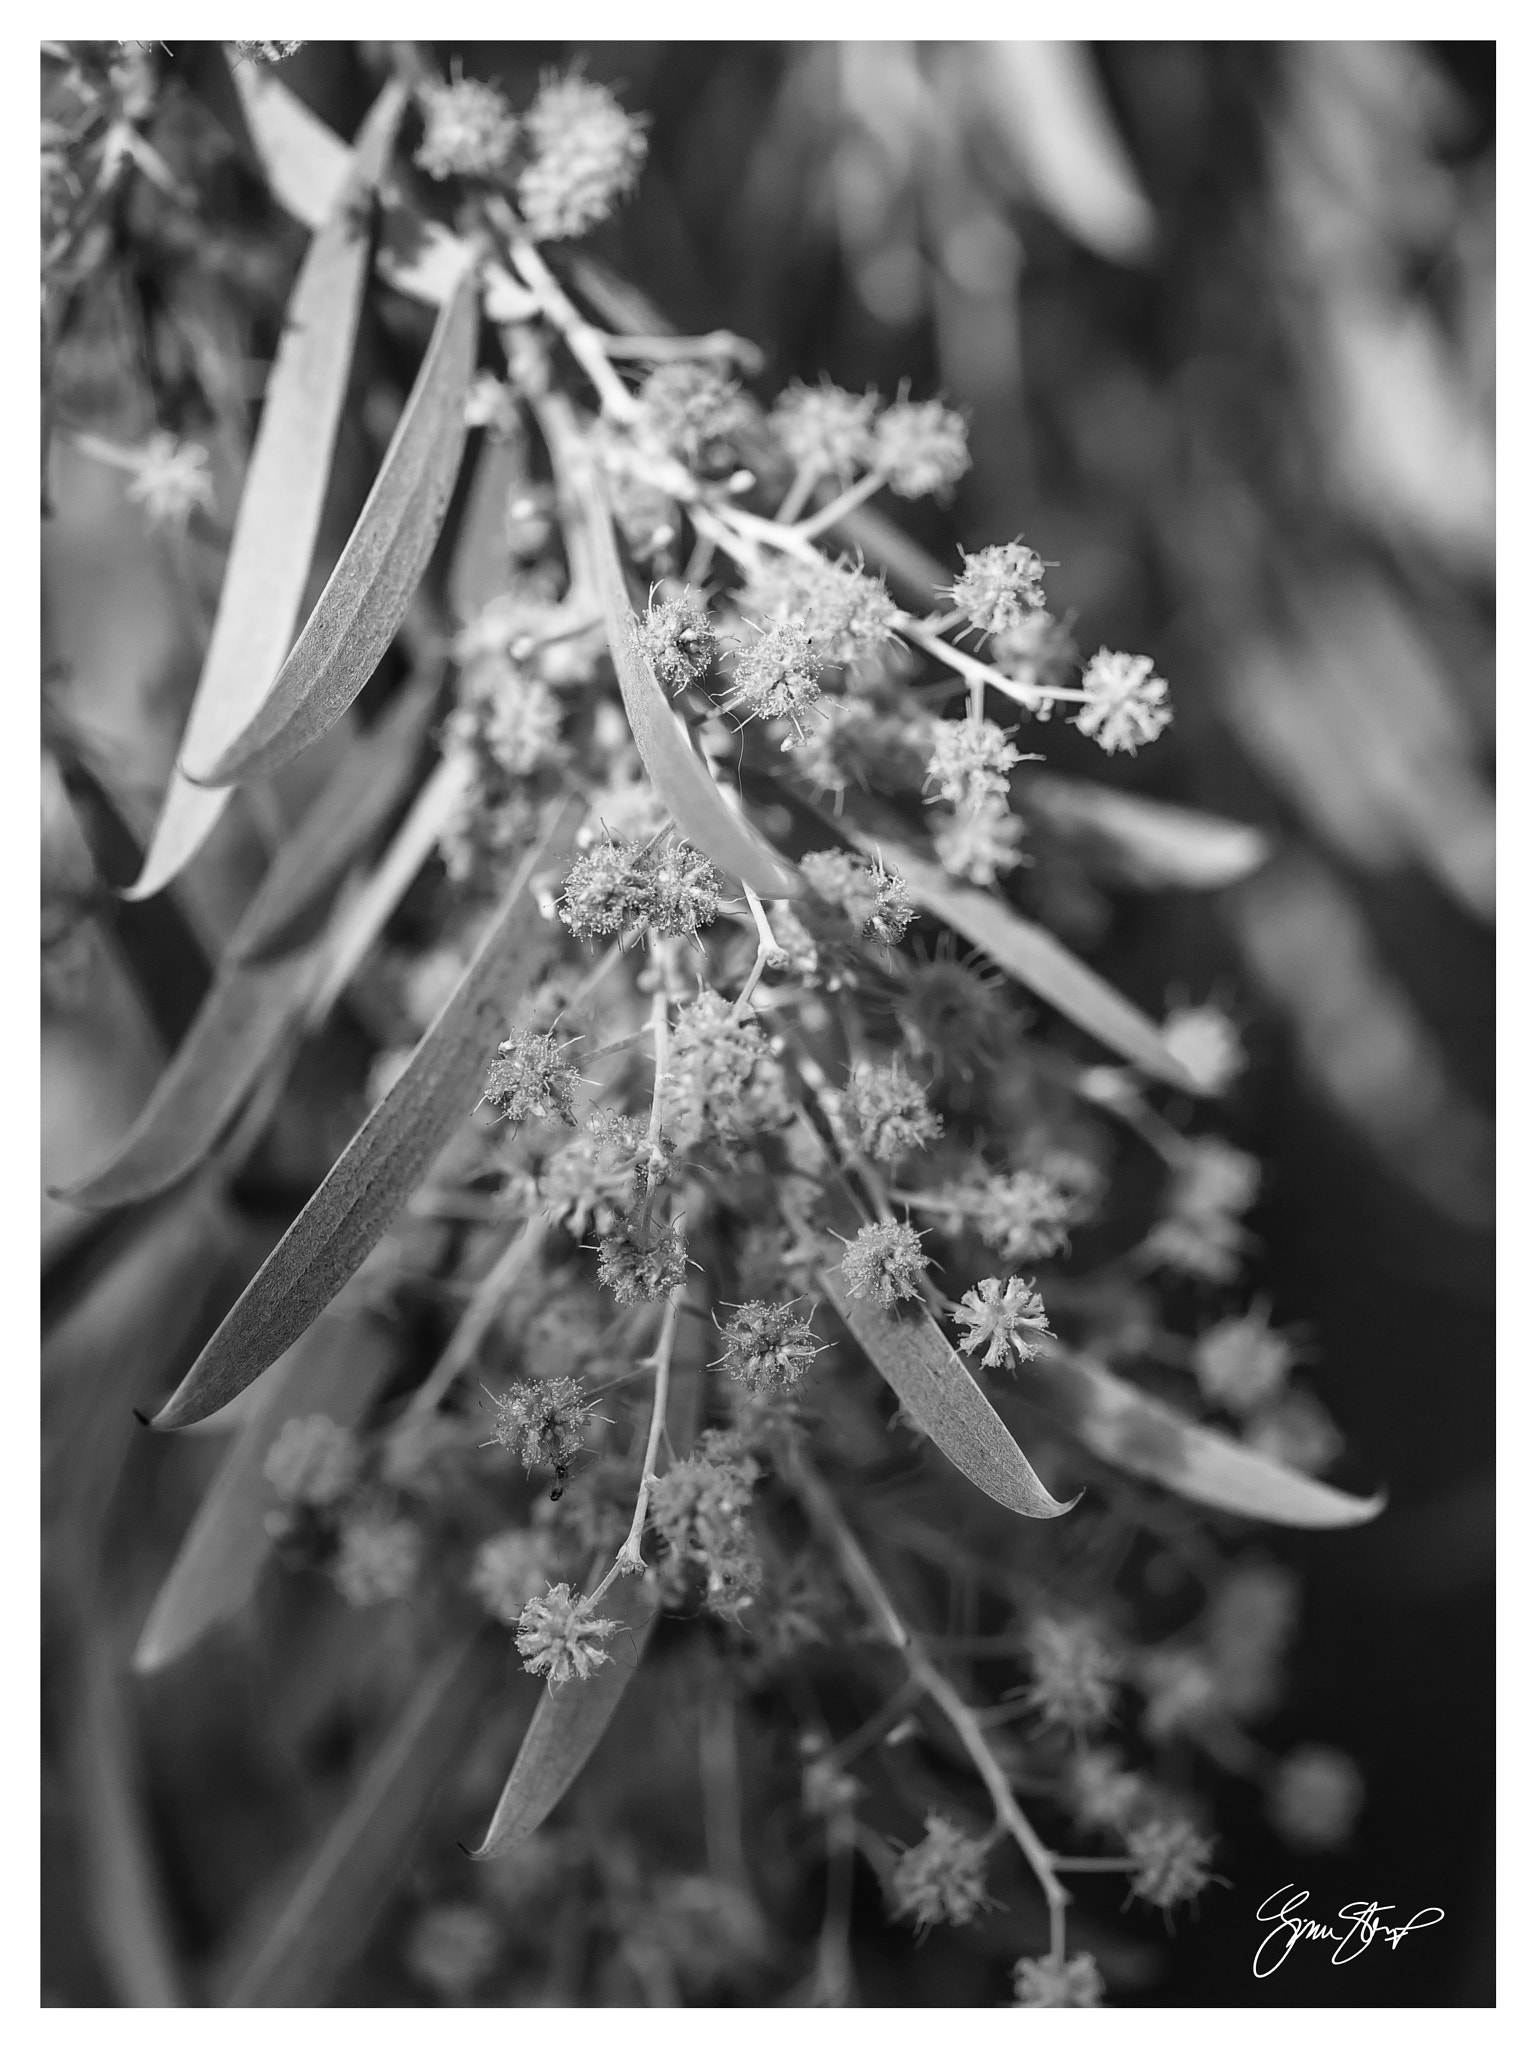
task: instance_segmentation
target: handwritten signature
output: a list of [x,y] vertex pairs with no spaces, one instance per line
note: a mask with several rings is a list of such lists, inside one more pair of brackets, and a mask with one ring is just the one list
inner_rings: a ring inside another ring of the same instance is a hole
[[1358,1959],[1380,1937],[1395,1950],[1405,1935],[1445,1920],[1444,1911],[1437,1907],[1421,1908],[1406,1920],[1393,1925],[1381,1916],[1398,1910],[1394,1905],[1372,1900],[1351,1902],[1338,1910],[1338,1925],[1302,1916],[1310,1893],[1283,1885],[1269,1895],[1256,1912],[1257,1921],[1272,1924],[1261,1939],[1252,1964],[1255,1978],[1268,1977],[1284,1962],[1299,1942],[1323,1942],[1333,1945],[1332,1964],[1336,1966]]

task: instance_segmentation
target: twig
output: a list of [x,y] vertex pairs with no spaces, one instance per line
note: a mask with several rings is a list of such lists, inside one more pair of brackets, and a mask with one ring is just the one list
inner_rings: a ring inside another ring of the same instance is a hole
[[630,1530],[612,1566],[587,1601],[594,1606],[621,1573],[636,1574],[645,1568],[640,1546],[664,1428],[673,1348],[687,1281],[679,1281],[669,1295],[658,1340],[652,1359],[656,1374],[653,1403],[646,1450]]

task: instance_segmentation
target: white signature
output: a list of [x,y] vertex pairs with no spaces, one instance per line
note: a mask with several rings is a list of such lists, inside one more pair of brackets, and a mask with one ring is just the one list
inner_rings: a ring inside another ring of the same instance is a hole
[[1421,1908],[1406,1920],[1392,1924],[1381,1916],[1398,1910],[1394,1905],[1372,1900],[1351,1902],[1338,1910],[1338,1925],[1302,1916],[1311,1894],[1282,1885],[1263,1902],[1255,1916],[1258,1921],[1272,1925],[1260,1941],[1252,1965],[1256,1979],[1271,1975],[1299,1943],[1321,1941],[1333,1945],[1332,1964],[1337,1965],[1358,1959],[1380,1937],[1394,1950],[1406,1934],[1444,1921],[1444,1911],[1437,1907]]

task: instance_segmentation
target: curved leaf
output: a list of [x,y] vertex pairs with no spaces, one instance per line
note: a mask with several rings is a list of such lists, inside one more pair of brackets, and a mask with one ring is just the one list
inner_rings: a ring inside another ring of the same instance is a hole
[[1056,1346],[1021,1369],[1019,1391],[1023,1399],[1072,1433],[1106,1463],[1159,1483],[1201,1505],[1287,1526],[1319,1528],[1350,1527],[1373,1519],[1385,1506],[1385,1493],[1366,1499],[1352,1496],[1307,1475],[1276,1464],[1221,1433],[1190,1420],[1175,1409],[1128,1384],[1091,1359],[1070,1355]]
[[905,1411],[959,1471],[984,1493],[1015,1513],[1035,1518],[1053,1518],[1069,1511],[1076,1501],[1057,1501],[1043,1486],[1020,1447],[927,1310],[913,1303],[888,1311],[871,1302],[851,1299],[837,1269],[826,1265],[818,1275],[823,1291],[878,1371],[897,1394]]
[[290,301],[246,475],[210,641],[182,744],[142,871],[127,893],[134,900],[156,893],[192,858],[223,811],[229,792],[201,787],[187,777],[186,764],[218,755],[256,712],[284,661],[308,578],[352,356],[363,291],[372,255],[370,234],[361,212],[388,160],[405,102],[404,87],[393,83],[381,94],[363,127],[353,167],[305,258]]
[[601,478],[583,454],[573,460],[585,517],[612,656],[632,734],[651,781],[683,836],[718,866],[768,899],[781,899],[801,893],[799,876],[783,863],[753,827],[731,810],[703,764],[637,643],[634,618],[614,540],[611,510]]
[[[899,869],[915,901],[989,955],[998,966],[1114,1051],[1155,1078],[1191,1093],[1201,1093],[1189,1071],[1167,1051],[1157,1025],[1044,929],[1017,914],[997,897],[953,880],[940,868],[900,848]],[[869,855],[880,851],[880,842],[866,832],[850,834]]]
[[1030,777],[1024,801],[1061,833],[1082,843],[1085,851],[1101,850],[1141,886],[1212,890],[1228,887],[1248,877],[1272,851],[1265,835],[1252,826],[1138,796],[1102,785],[1039,773]]
[[291,1417],[320,1413],[343,1425],[355,1421],[366,1409],[394,1363],[394,1343],[382,1323],[370,1315],[324,1314],[269,1376],[196,1513],[141,1632],[132,1665],[139,1674],[156,1670],[182,1655],[208,1629],[239,1612],[252,1596],[271,1544],[265,1521],[276,1499],[263,1471],[267,1452]]
[[411,1844],[446,1773],[458,1758],[495,1674],[496,1658],[483,1634],[453,1642],[424,1673],[404,1709],[295,1880],[284,1884],[280,1905],[240,1938],[215,1972],[214,2000],[223,2007],[325,2005],[343,1972],[358,1955],[378,1915],[398,1887]]
[[404,1072],[370,1115],[213,1336],[155,1422],[157,1427],[176,1428],[216,1412],[271,1365],[331,1301],[402,1209],[449,1137],[479,1099],[487,1058],[519,994],[529,986],[551,935],[530,887],[536,872],[567,864],[584,808],[578,800],[563,801],[548,831],[522,862],[458,987],[421,1040]]
[[330,729],[359,694],[393,639],[437,540],[456,477],[466,434],[465,401],[474,365],[479,323],[479,280],[473,267],[465,267],[453,296],[445,303],[408,400],[360,517],[320,598],[265,699],[241,732],[210,759],[211,748],[188,760],[187,772],[199,781],[222,784],[273,773]]

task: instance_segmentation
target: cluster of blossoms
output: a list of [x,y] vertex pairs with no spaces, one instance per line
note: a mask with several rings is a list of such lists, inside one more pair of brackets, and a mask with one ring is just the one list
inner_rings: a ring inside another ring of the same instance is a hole
[[731,475],[741,462],[743,438],[751,434],[757,420],[757,409],[737,381],[716,362],[684,359],[660,364],[648,374],[639,394],[640,432],[696,476],[711,478]]
[[1147,1254],[1170,1269],[1217,1284],[1235,1279],[1248,1238],[1239,1218],[1252,1206],[1259,1192],[1260,1170],[1256,1160],[1214,1136],[1191,1140],[1181,1152],[1164,1198],[1162,1214],[1147,1238]]
[[645,1122],[604,1107],[591,1112],[583,1130],[546,1161],[538,1183],[547,1214],[579,1239],[593,1229],[604,1238],[619,1230],[650,1182],[666,1177],[656,1166]]
[[546,1677],[552,1691],[574,1678],[584,1680],[609,1659],[610,1652],[603,1646],[616,1630],[617,1622],[596,1613],[567,1583],[553,1585],[527,1601],[517,1625],[516,1647],[528,1673]]
[[151,525],[179,530],[184,527],[194,510],[210,510],[215,495],[207,450],[198,443],[181,441],[171,433],[159,430],[133,455],[126,495],[130,502],[141,505]]
[[898,495],[911,498],[948,494],[970,466],[965,419],[936,400],[915,403],[903,398],[883,409],[874,393],[856,396],[824,382],[815,387],[793,382],[780,396],[771,415],[773,428],[799,474],[811,482],[826,476],[846,483],[863,471],[877,473]]
[[499,1044],[486,1073],[482,1099],[508,1121],[520,1122],[530,1117],[575,1126],[574,1093],[580,1074],[566,1062],[553,1034],[517,1029]]
[[887,945],[899,944],[915,914],[907,884],[899,875],[887,870],[880,858],[861,859],[841,851],[807,853],[801,861],[801,871],[813,891],[825,901],[839,905],[864,938]]
[[941,1924],[965,1925],[990,1903],[986,1888],[986,1845],[940,1814],[931,1814],[926,1818],[924,1839],[899,1855],[892,1870],[891,1889],[898,1912],[924,1929]]
[[701,1582],[704,1604],[709,1611],[730,1618],[742,1613],[762,1584],[762,1562],[748,1521],[752,1494],[761,1471],[732,1435],[710,1432],[693,1455],[673,1466],[652,1486],[648,1507],[650,1521],[665,1546],[663,1582],[670,1599],[681,1600],[691,1582]]
[[1020,1959],[1013,1968],[1014,1997],[1017,2005],[1035,2007],[1094,2007],[1102,2005],[1105,1989],[1104,1981],[1095,1959],[1090,1954],[1080,1953],[1068,1959],[1059,1961],[1048,1956]]
[[708,611],[693,591],[685,586],[680,594],[657,601],[654,592],[647,611],[635,628],[637,643],[662,685],[674,694],[703,680],[711,669],[715,655],[715,635]]
[[566,928],[580,940],[614,935],[633,940],[649,928],[662,936],[692,936],[716,919],[720,896],[719,879],[710,863],[685,842],[668,836],[642,848],[611,834],[576,861],[567,877],[559,915]]
[[963,573],[950,588],[950,598],[972,628],[984,636],[994,636],[1016,630],[1031,614],[1044,609],[1043,562],[1034,551],[1017,540],[964,555]]
[[854,1300],[872,1299],[885,1309],[894,1308],[899,1301],[918,1297],[928,1262],[917,1230],[905,1222],[891,1221],[864,1225],[847,1248],[840,1267],[849,1295]]
[[443,757],[461,764],[465,791],[441,837],[442,853],[451,877],[458,882],[495,884],[530,832],[542,776],[564,764],[569,753],[561,738],[562,709],[550,687],[501,651],[490,651],[467,663],[460,671],[455,707],[444,724]]
[[897,611],[882,581],[865,573],[859,564],[846,560],[767,555],[750,573],[740,599],[744,613],[766,625],[796,624],[810,640],[813,657],[822,668],[870,662],[881,655],[894,638]]
[[1191,1362],[1205,1400],[1245,1417],[1274,1398],[1284,1386],[1297,1353],[1289,1339],[1269,1326],[1267,1308],[1257,1303],[1244,1316],[1226,1319],[1203,1332],[1194,1344]]
[[930,1106],[923,1085],[906,1072],[898,1060],[879,1065],[862,1060],[855,1068],[839,1100],[842,1124],[849,1142],[875,1162],[887,1164],[936,1141],[943,1133],[940,1119]]
[[552,1468],[558,1486],[563,1486],[571,1462],[583,1443],[594,1404],[585,1401],[580,1382],[566,1375],[555,1378],[516,1384],[504,1394],[491,1394],[493,1441],[518,1456],[526,1472],[541,1464]]
[[1105,751],[1135,753],[1138,747],[1156,739],[1172,720],[1172,709],[1167,705],[1168,684],[1154,672],[1151,658],[1101,650],[1089,661],[1081,683],[1087,699],[1073,721],[1080,732],[1095,739]]
[[959,878],[985,887],[1021,864],[1026,822],[1008,807],[1009,773],[1027,757],[1011,744],[1011,737],[990,721],[980,717],[934,724],[926,778],[937,786],[937,798],[954,806],[954,815],[936,830],[934,843],[944,868]]
[[610,1290],[621,1305],[662,1299],[683,1281],[687,1267],[686,1236],[681,1221],[666,1225],[639,1226],[605,1238],[600,1243],[597,1282]]
[[670,1057],[661,1092],[667,1124],[676,1142],[684,1147],[712,1140],[735,1144],[753,1133],[782,1125],[790,1113],[781,1071],[760,1028],[752,1018],[733,1018],[731,1005],[713,990],[705,989],[681,1006],[672,1030]]
[[471,1590],[489,1616],[515,1627],[529,1599],[550,1581],[550,1548],[545,1532],[514,1527],[484,1541],[475,1552],[470,1579]]
[[796,753],[795,766],[815,789],[837,797],[855,786],[894,794],[908,789],[922,777],[929,754],[928,723],[902,708],[884,705],[865,694],[823,699],[818,720]]
[[722,1362],[731,1375],[754,1393],[790,1387],[802,1377],[814,1361],[818,1348],[810,1322],[797,1315],[792,1304],[753,1300],[736,1307],[721,1331],[727,1347]]
[[969,1355],[981,1351],[980,1363],[987,1368],[1013,1367],[1015,1353],[1026,1362],[1038,1355],[1040,1347],[1025,1334],[1049,1335],[1049,1324],[1040,1294],[1015,1276],[1003,1281],[989,1276],[965,1293],[955,1310],[955,1319],[964,1331],[960,1348]]
[[1088,1615],[1057,1616],[1041,1615],[1029,1626],[1028,1647],[1034,1678],[1027,1698],[1046,1724],[1081,1734],[1096,1730],[1112,1717],[1123,1661]]

